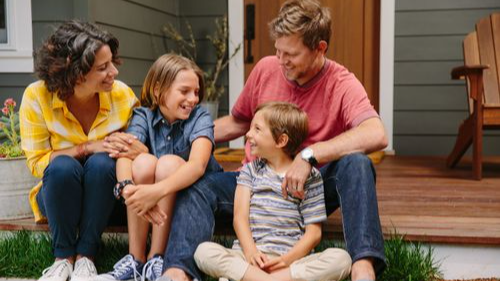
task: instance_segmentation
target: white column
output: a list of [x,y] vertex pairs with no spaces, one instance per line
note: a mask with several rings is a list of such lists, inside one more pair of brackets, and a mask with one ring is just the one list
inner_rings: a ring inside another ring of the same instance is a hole
[[393,142],[393,114],[394,92],[394,49],[395,27],[395,0],[381,0],[380,45],[380,87],[379,91],[380,95],[380,115],[385,127],[389,143],[385,151],[394,153]]
[[[229,33],[229,53],[232,53],[238,44],[242,44],[242,47],[238,53],[233,58],[229,64],[229,110],[231,110],[243,88],[244,84],[244,40],[243,42],[244,34],[244,25],[243,20],[244,16],[243,12],[244,8],[244,0],[228,0],[228,11]],[[230,142],[230,148],[244,148],[243,137],[240,138]]]

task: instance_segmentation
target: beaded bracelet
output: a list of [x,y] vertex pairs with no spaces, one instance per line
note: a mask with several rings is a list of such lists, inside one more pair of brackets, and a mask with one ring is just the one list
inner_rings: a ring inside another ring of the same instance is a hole
[[87,148],[87,143],[81,143],[76,147],[77,155],[76,157],[80,159],[86,157],[88,153]]

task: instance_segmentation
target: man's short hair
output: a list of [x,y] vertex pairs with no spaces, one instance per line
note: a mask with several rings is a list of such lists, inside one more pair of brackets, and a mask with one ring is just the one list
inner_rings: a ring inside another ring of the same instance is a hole
[[329,8],[322,7],[320,3],[315,0],[289,0],[284,3],[279,12],[278,16],[269,23],[270,32],[273,39],[296,34],[301,35],[303,42],[303,44],[313,51],[316,48],[321,40],[326,41],[328,45],[331,35],[331,20]]
[[265,120],[269,126],[274,140],[276,143],[282,134],[286,134],[290,140],[282,150],[293,158],[298,152],[301,145],[308,135],[308,118],[306,113],[301,109],[297,105],[285,102],[267,102],[262,104],[261,104],[256,108],[255,113],[261,111]]

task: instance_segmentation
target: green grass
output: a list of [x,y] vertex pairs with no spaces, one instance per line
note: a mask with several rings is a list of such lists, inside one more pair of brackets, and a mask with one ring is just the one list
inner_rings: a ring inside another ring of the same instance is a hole
[[[46,233],[41,233],[26,231],[17,231],[0,236],[0,277],[39,278],[43,269],[51,265],[53,261],[50,236]],[[404,236],[395,233],[385,243],[385,251],[389,266],[377,280],[382,281],[433,281],[440,280],[439,263],[433,260],[433,249],[420,243],[413,243],[404,241]],[[99,272],[108,272],[116,261],[128,253],[127,241],[115,235],[109,235],[101,245],[100,253],[96,259],[96,266]],[[316,251],[320,251],[330,247],[344,247],[343,243],[331,240],[324,240],[316,247]],[[214,241],[230,248],[234,236],[216,236]],[[211,281],[216,279],[207,278],[206,281]]]
[[439,270],[440,262],[438,261],[434,261],[433,254],[433,249],[429,246],[425,246],[420,243],[411,243],[404,241],[404,236],[394,233],[390,239],[385,241],[385,250],[388,266],[384,272],[378,279],[382,281],[430,281],[439,280],[443,277]]

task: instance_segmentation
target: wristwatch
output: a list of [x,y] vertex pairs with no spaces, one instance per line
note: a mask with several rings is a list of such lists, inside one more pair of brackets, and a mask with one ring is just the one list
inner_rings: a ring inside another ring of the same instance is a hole
[[125,186],[130,185],[134,185],[134,183],[132,180],[128,179],[122,181],[120,181],[114,186],[113,193],[116,199],[122,201],[123,203],[124,199],[121,194]]
[[315,166],[319,163],[318,162],[314,156],[314,152],[311,148],[307,147],[308,148],[303,149],[300,154],[301,154],[301,158],[305,161],[309,163],[313,166]]

